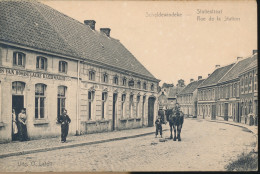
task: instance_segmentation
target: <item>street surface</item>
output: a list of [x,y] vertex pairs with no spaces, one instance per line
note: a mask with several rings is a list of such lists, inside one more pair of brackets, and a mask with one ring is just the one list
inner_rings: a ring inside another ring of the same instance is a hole
[[[243,128],[226,124],[193,119],[185,119],[181,134],[182,140],[181,142],[169,140],[169,131],[165,132],[163,136],[166,142],[159,142],[160,138],[156,138],[152,135],[135,138],[92,145],[78,147],[31,154],[4,158],[0,159],[0,169],[4,172],[10,171],[14,172],[37,171],[55,171],[59,172],[64,171],[224,171],[227,164],[233,160],[236,160],[238,155],[249,152],[254,147],[255,139],[254,135]],[[163,128],[169,128],[167,123]]]

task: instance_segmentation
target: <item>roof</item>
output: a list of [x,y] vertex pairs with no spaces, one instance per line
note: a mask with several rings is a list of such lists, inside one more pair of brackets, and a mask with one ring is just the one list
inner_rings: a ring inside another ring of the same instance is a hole
[[179,95],[182,94],[189,94],[194,92],[200,85],[204,80],[205,79],[200,79],[202,80],[198,80],[190,83],[179,93]]
[[204,87],[216,85],[221,78],[231,69],[234,64],[234,63],[227,65],[223,67],[221,67],[217,69],[206,79],[205,79],[199,87],[199,88]]
[[173,87],[169,87],[168,94],[167,98],[168,97],[169,98],[176,98],[176,95],[180,93],[184,88],[185,87],[174,86]]
[[247,67],[255,60],[257,59],[257,55],[254,55],[254,56],[243,59],[235,64],[228,72],[219,82],[220,83],[226,82],[232,80],[237,79],[239,77],[239,73]]
[[247,72],[247,71],[257,67],[257,59],[258,58],[254,59],[255,60],[251,62],[240,74]]
[[86,61],[98,63],[135,73],[152,79],[157,80],[119,41],[111,37],[107,37],[104,33],[93,30],[88,26],[49,7],[41,3],[34,1],[0,1],[0,40],[3,41],[33,48],[40,50],[47,51],[86,60]]

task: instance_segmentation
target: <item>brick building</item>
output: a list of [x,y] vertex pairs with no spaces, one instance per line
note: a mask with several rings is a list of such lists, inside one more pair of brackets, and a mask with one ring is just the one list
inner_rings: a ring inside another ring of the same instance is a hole
[[18,114],[23,106],[27,109],[28,123],[27,122],[28,134],[31,139],[45,137],[60,136],[60,125],[56,123],[57,116],[66,108],[72,120],[69,132],[71,134],[80,134],[125,129],[146,126],[153,126],[157,105],[157,91],[159,80],[154,77],[118,40],[111,37],[109,28],[101,28],[100,31],[95,30],[95,20],[85,20],[83,24],[41,3],[32,1],[0,1],[0,8],[0,102],[0,142],[12,141],[12,107]]

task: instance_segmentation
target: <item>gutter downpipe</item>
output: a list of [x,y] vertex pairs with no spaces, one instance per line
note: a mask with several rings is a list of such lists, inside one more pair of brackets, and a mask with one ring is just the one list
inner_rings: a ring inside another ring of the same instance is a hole
[[77,66],[77,87],[76,102],[76,134],[77,136],[80,135],[79,124],[79,89],[80,83],[79,79],[80,71],[80,62],[78,59]]

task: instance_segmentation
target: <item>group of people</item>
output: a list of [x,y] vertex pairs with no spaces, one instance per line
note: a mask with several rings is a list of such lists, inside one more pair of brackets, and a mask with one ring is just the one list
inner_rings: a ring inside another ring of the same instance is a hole
[[[27,128],[26,123],[27,125],[27,119],[26,110],[27,109],[23,108],[20,113],[16,117],[16,112],[14,108],[12,111],[12,124],[13,136],[13,140],[27,141],[29,140],[27,132]],[[71,121],[70,117],[67,115],[67,111],[68,110],[64,109],[62,115],[61,114],[58,118],[58,123],[62,124],[61,125],[61,141],[62,143],[66,142],[66,138],[68,134],[69,126],[69,124]]]
[[17,117],[16,114],[15,109],[12,110],[12,123],[13,135],[13,139],[15,140],[26,141],[30,140],[28,138],[27,132],[27,128],[26,124],[27,122],[26,109],[24,108],[22,108],[20,113],[19,113]]

